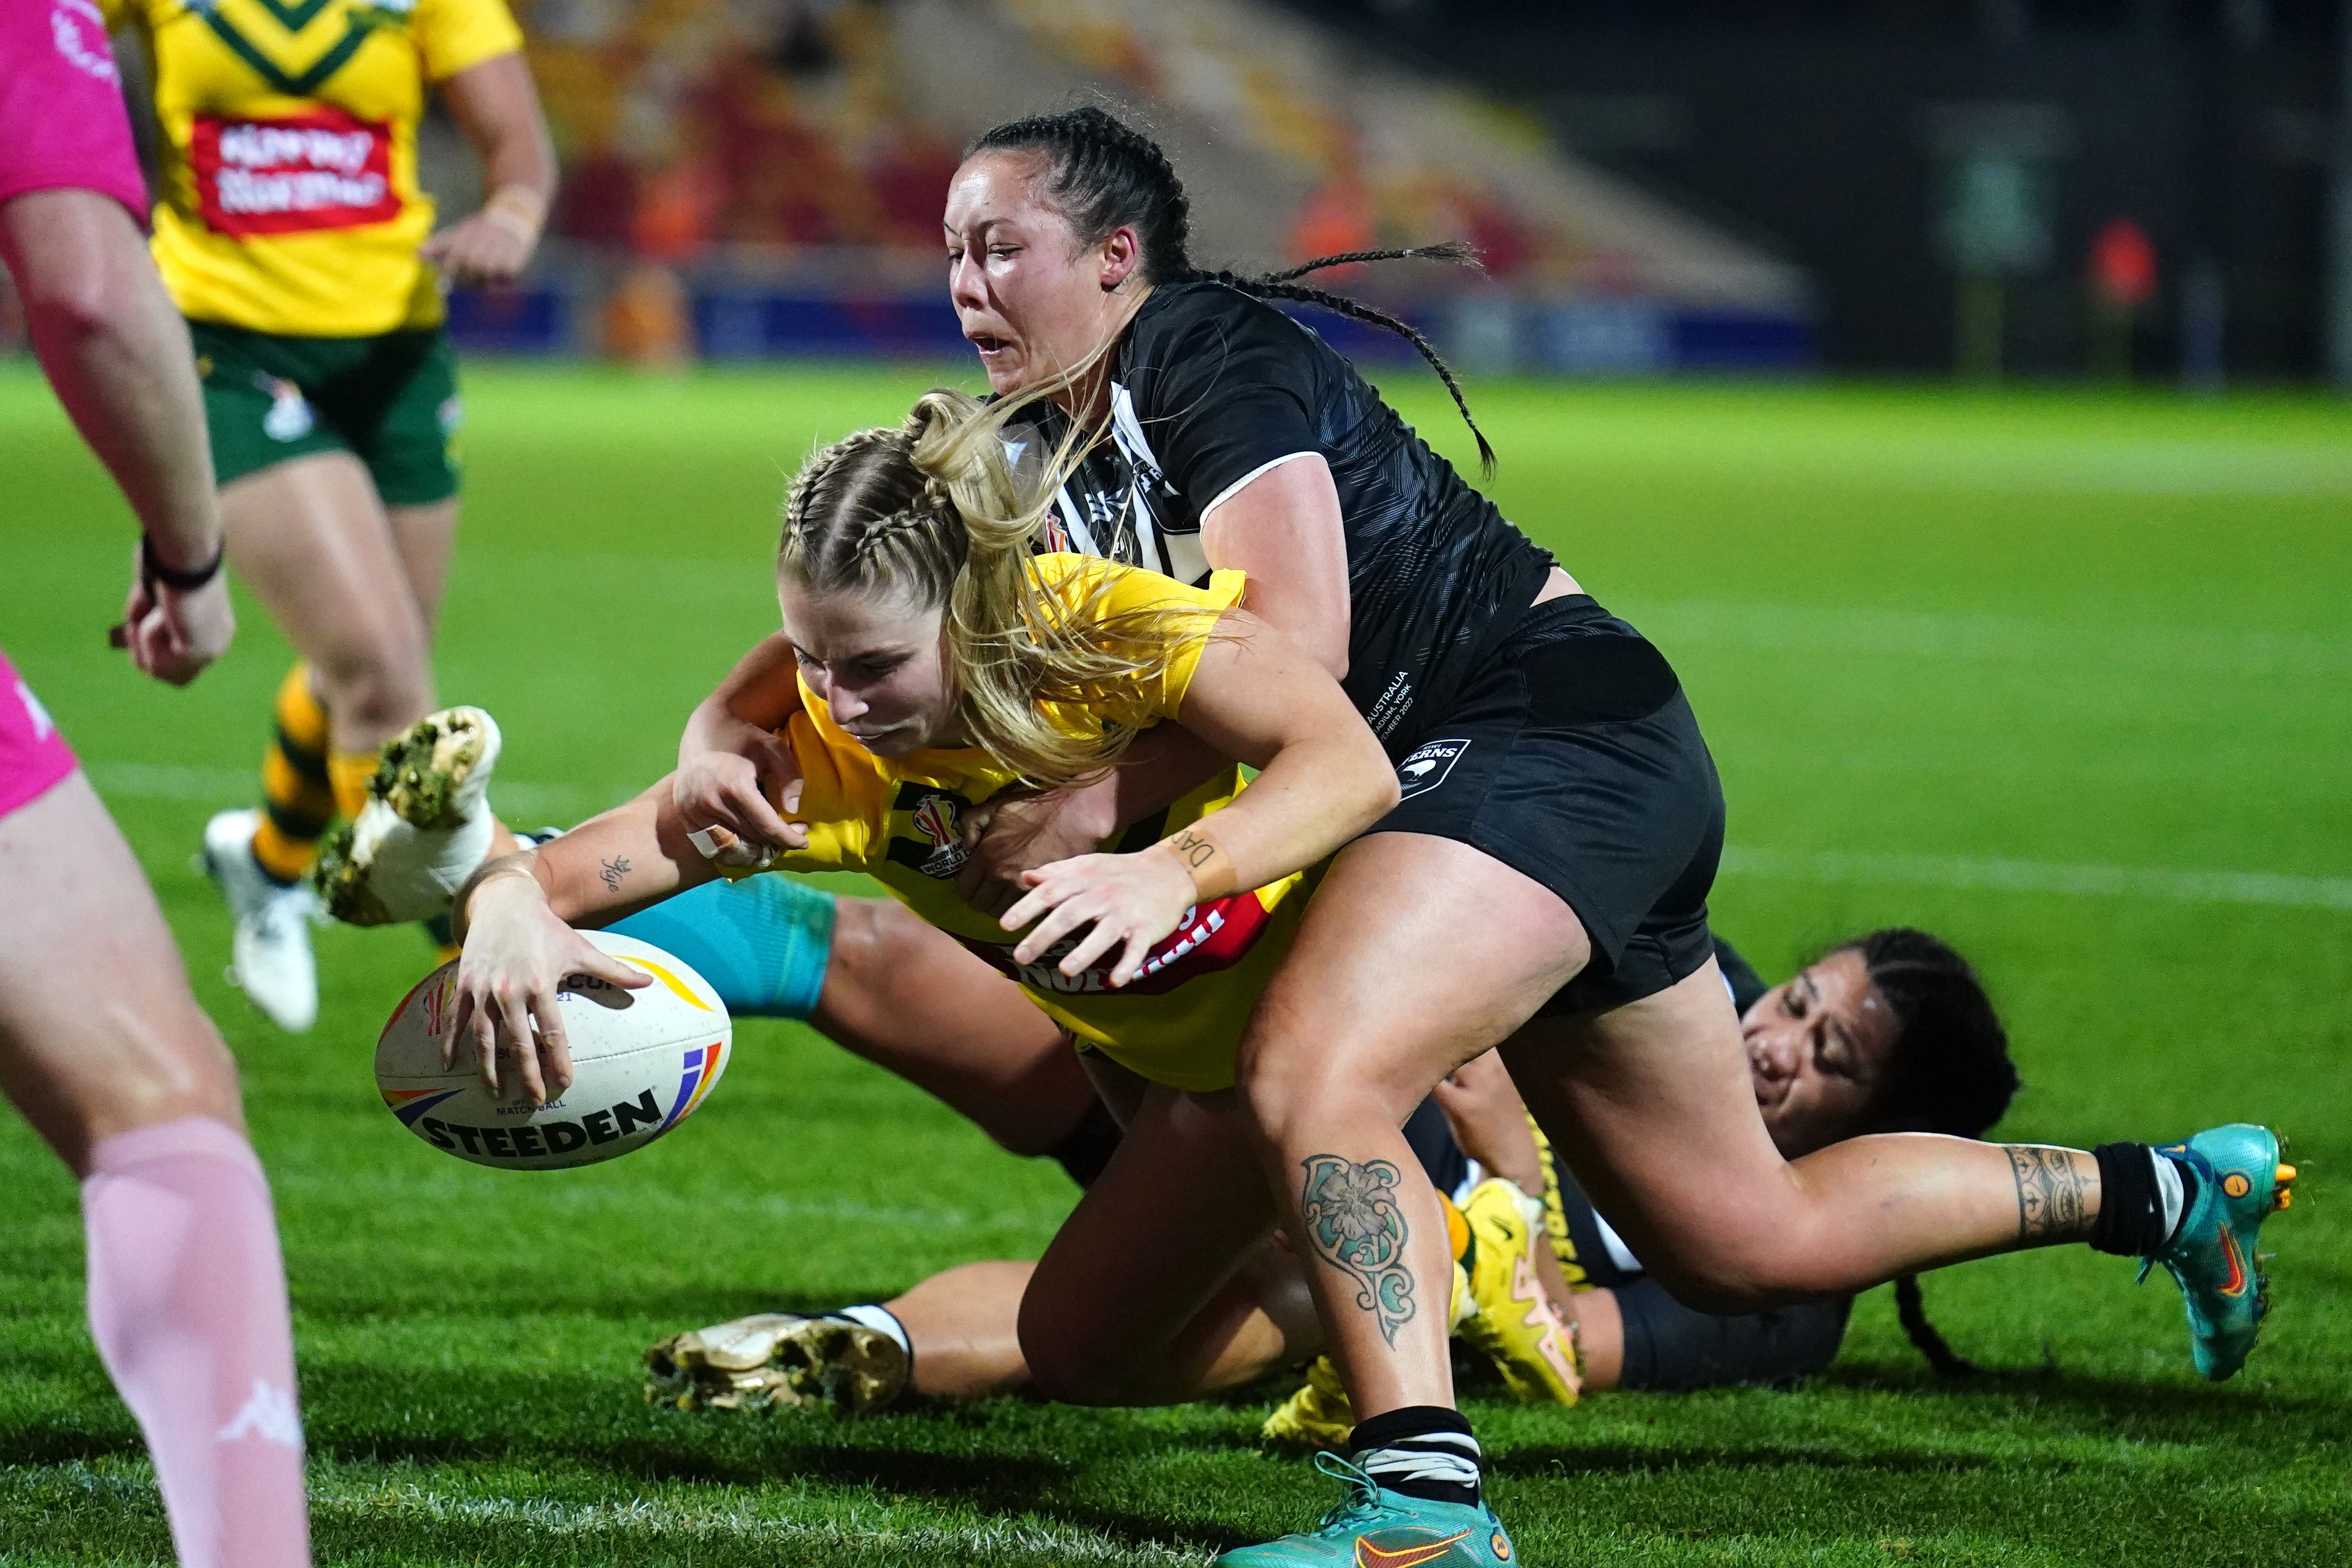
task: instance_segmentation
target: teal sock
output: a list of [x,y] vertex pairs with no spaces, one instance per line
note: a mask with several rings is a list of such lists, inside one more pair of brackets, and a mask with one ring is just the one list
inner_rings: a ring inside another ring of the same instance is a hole
[[720,882],[696,888],[614,923],[607,929],[656,946],[684,961],[710,983],[733,1016],[805,1019],[817,1004],[829,958],[835,922],[835,897],[778,874],[761,874],[734,883]]

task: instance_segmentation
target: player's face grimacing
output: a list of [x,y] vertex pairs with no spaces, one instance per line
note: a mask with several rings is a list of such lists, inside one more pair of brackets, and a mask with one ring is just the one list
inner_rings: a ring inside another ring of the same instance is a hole
[[1861,952],[1847,947],[1832,953],[1758,999],[1741,1021],[1758,1104],[1777,1147],[1790,1160],[1867,1130],[1872,1109],[1883,1086],[1899,1031],[1895,1017],[1872,982]]
[[783,626],[811,694],[826,705],[833,720],[873,754],[893,758],[933,747],[962,745],[941,639],[943,610],[915,605],[900,594],[814,593],[787,577],[778,584]]
[[950,187],[943,222],[951,297],[963,334],[978,352],[992,392],[1009,394],[1082,362],[1099,349],[1124,317],[1124,302],[1115,291],[1136,269],[1132,231],[1122,229],[1097,245],[1080,245],[1063,214],[1040,197],[1035,186],[1045,161],[1030,153],[991,152],[976,155],[961,167]]

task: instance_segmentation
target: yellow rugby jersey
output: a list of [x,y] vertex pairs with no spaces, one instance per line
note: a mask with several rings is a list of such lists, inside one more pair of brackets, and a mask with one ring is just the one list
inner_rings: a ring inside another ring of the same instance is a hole
[[157,118],[164,143],[162,193],[153,216],[152,251],[170,293],[187,317],[278,335],[355,337],[438,324],[444,309],[436,277],[416,253],[434,225],[434,204],[417,188],[415,135],[429,84],[522,47],[522,36],[503,0],[104,0],[110,27],[134,26],[148,39],[154,66]]
[[[1061,944],[1036,965],[1018,965],[1012,956],[1020,937],[965,904],[954,883],[967,858],[960,839],[961,814],[1019,781],[1013,771],[980,749],[929,749],[894,759],[877,757],[834,724],[827,709],[803,685],[803,707],[784,731],[805,777],[797,819],[809,828],[809,845],[780,859],[786,870],[866,872],[913,911],[1012,978],[1056,1022],[1145,1078],[1184,1090],[1230,1087],[1235,1050],[1253,1005],[1289,944],[1304,906],[1303,873],[1258,889],[1196,904],[1150,956],[1143,974],[1116,991],[1108,983],[1116,950],[1076,977],[1064,977],[1055,966],[1075,942]],[[1220,612],[1239,601],[1243,573],[1217,571],[1205,591],[1157,574],[1076,555],[1046,555],[1031,566],[1042,584],[1058,591],[1083,591],[1108,578],[1100,607],[1109,615],[1171,605]],[[1201,634],[1164,677],[1068,711],[1066,722],[1145,725],[1176,717],[1213,622],[1204,616]],[[1125,836],[1121,847],[1141,848],[1230,803],[1244,785],[1239,768],[1229,768]]]

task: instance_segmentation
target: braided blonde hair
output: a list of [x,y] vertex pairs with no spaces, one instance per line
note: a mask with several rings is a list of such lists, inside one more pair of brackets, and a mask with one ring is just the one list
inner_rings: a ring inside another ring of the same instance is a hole
[[960,718],[975,743],[1037,788],[1053,789],[1097,776],[1115,764],[1137,731],[1109,723],[1078,729],[1053,723],[1043,704],[1095,705],[1129,683],[1156,681],[1202,630],[1202,612],[1184,606],[1106,615],[1107,577],[1076,598],[1039,591],[1026,569],[1055,492],[1082,449],[1076,433],[1045,464],[1043,476],[1025,481],[1016,474],[1003,437],[1006,418],[1030,397],[986,406],[962,392],[940,388],[925,394],[899,427],[861,430],[815,453],[798,473],[788,493],[777,562],[779,575],[814,593],[898,597],[921,609],[943,608],[943,641]]

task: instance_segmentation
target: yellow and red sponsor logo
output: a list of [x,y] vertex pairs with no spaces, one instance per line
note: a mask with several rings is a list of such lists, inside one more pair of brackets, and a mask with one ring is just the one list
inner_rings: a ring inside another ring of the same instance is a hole
[[399,216],[403,205],[391,180],[391,128],[388,122],[362,120],[338,107],[321,106],[307,114],[266,120],[228,119],[200,114],[193,120],[188,156],[202,220],[213,231],[239,238],[341,229],[387,222]]
[[[1203,902],[1187,908],[1175,931],[1150,949],[1135,977],[1119,994],[1159,996],[1200,975],[1229,968],[1246,956],[1270,923],[1270,913],[1254,891]],[[959,936],[962,945],[1009,977],[1037,991],[1063,995],[1112,993],[1109,978],[1121,950],[1118,946],[1076,976],[1062,974],[1058,965],[1081,937],[1076,933],[1045,952],[1035,963],[1022,964],[1013,957],[1017,943],[998,944]]]

